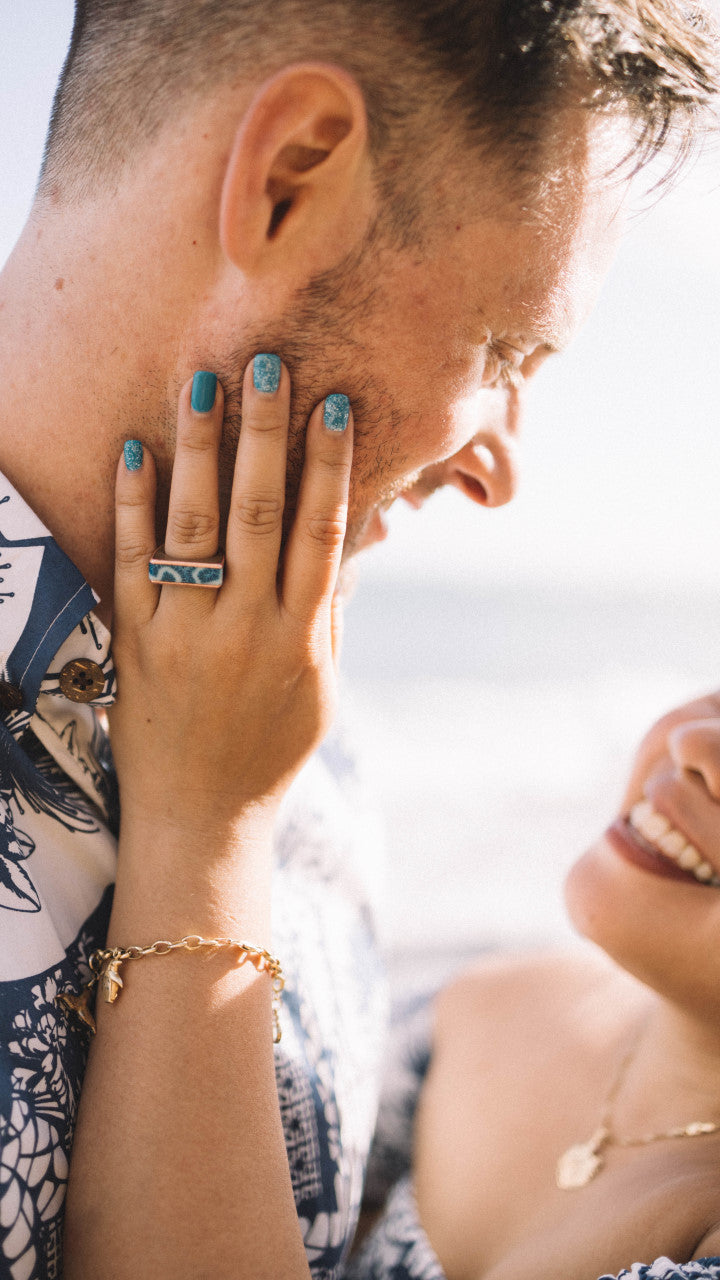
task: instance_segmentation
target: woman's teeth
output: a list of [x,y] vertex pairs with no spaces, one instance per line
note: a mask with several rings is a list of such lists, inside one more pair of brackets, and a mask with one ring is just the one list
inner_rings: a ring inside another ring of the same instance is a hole
[[654,808],[649,801],[644,800],[634,805],[630,812],[628,819],[629,825],[638,832],[648,844],[674,862],[682,869],[693,875],[700,883],[720,887],[720,878],[709,863],[704,860],[696,848],[677,830],[673,828],[668,820]]

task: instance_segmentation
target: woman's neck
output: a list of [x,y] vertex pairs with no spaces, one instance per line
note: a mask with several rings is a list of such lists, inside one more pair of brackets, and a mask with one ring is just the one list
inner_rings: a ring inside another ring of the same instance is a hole
[[697,1121],[720,1121],[720,1025],[709,1018],[703,1019],[682,1009],[653,992],[648,994],[647,1014],[640,1015],[637,1044],[620,1081],[612,1111],[612,1127],[618,1139],[631,1139],[647,1133],[659,1133]]

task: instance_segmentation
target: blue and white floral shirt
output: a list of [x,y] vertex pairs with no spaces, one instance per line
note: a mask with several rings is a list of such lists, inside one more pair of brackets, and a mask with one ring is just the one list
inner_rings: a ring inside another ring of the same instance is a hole
[[[116,862],[117,787],[100,709],[113,701],[115,682],[108,632],[93,615],[94,593],[16,491],[0,476],[0,1125],[0,1280],[51,1280],[62,1275],[62,1215],[73,1130],[88,1047],[87,1035],[54,1002],[58,991],[80,991],[89,976],[88,956],[106,940]],[[287,982],[282,1014],[283,1039],[276,1049],[277,1081],[295,1197],[313,1277],[326,1280],[339,1276],[354,1231],[376,1107],[376,1082],[385,1026],[385,1004],[366,883],[366,868],[375,862],[364,846],[374,829],[365,822],[352,763],[336,735],[306,767],[286,800],[277,837],[273,911],[273,949],[282,960]]]

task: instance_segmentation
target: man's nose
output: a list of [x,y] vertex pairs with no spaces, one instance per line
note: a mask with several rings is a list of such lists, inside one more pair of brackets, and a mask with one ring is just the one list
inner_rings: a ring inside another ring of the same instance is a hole
[[489,507],[498,507],[510,502],[516,493],[518,480],[517,445],[522,406],[519,392],[513,388],[499,392],[486,393],[480,400],[482,426],[469,442],[442,464],[442,484],[452,484],[474,502]]

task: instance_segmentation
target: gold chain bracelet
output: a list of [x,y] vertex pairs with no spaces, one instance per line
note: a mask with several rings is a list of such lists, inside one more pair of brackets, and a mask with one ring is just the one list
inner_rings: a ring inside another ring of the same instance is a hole
[[96,1028],[95,1019],[89,1005],[90,998],[96,985],[105,1003],[115,1003],[123,986],[120,969],[124,962],[154,956],[162,956],[181,949],[190,951],[232,949],[237,950],[240,956],[239,965],[248,961],[259,971],[267,971],[271,978],[272,994],[273,1042],[278,1043],[282,1036],[279,1017],[282,994],[285,984],[280,962],[266,950],[235,939],[206,939],[198,935],[189,935],[176,942],[161,940],[146,947],[133,946],[128,948],[99,949],[90,954],[89,963],[93,976],[79,995],[69,992],[59,993],[54,1000],[66,1011],[75,1014],[94,1035]]

